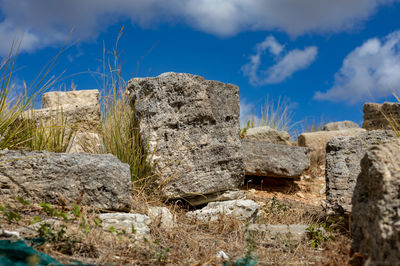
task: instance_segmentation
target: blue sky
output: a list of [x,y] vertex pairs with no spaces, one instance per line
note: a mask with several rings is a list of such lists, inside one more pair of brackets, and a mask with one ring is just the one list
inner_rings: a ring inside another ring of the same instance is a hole
[[267,94],[271,99],[288,98],[294,114],[293,121],[309,121],[322,119],[327,121],[351,120],[362,123],[362,104],[367,101],[382,102],[386,100],[393,100],[392,91],[400,92],[400,0],[279,0],[114,0],[71,0],[67,1],[41,0],[0,0],[0,56],[6,55],[17,32],[24,31],[20,53],[17,61],[18,70],[15,75],[15,87],[19,89],[24,82],[29,83],[43,66],[56,54],[67,39],[71,45],[58,60],[52,75],[64,74],[58,85],[69,87],[72,81],[79,89],[95,89],[101,87],[100,76],[94,73],[101,70],[103,49],[112,50],[119,31],[124,25],[124,34],[119,43],[119,49],[123,63],[123,76],[126,80],[139,76],[154,76],[170,71],[197,74],[209,79],[236,84],[240,89],[242,119],[245,120],[252,111],[258,116]]

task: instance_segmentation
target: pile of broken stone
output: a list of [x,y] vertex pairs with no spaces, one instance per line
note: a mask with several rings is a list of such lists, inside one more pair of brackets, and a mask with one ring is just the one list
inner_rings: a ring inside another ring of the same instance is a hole
[[[383,259],[398,259],[399,229],[397,215],[400,205],[400,143],[383,114],[389,113],[400,119],[400,103],[365,104],[363,129],[354,123],[347,121],[327,124],[323,131],[304,133],[299,136],[297,143],[291,142],[289,134],[266,127],[248,129],[244,140],[240,138],[240,118],[239,89],[235,85],[206,80],[199,76],[171,72],[152,78],[135,78],[129,82],[126,95],[134,101],[142,137],[148,142],[157,182],[163,185],[160,193],[163,198],[171,200],[183,198],[193,206],[202,207],[186,213],[189,217],[207,222],[216,220],[221,214],[235,217],[249,222],[254,229],[285,234],[289,231],[301,237],[308,225],[265,225],[261,227],[254,223],[260,206],[257,202],[247,199],[245,191],[237,189],[243,184],[245,175],[261,177],[286,178],[298,178],[308,169],[321,162],[326,165],[326,201],[327,213],[331,215],[352,214],[353,249],[369,256],[370,262],[377,262]],[[98,131],[100,123],[99,94],[98,90],[50,92],[43,95],[43,109],[36,110],[40,117],[47,119],[53,115],[56,108],[62,107],[67,123],[84,125],[70,144],[68,153],[53,153],[45,151],[22,152],[7,150],[0,151],[0,181],[2,185],[0,198],[4,201],[18,194],[38,202],[71,204],[75,203],[97,209],[105,213],[98,215],[105,228],[112,227],[130,232],[132,224],[138,235],[150,234],[149,224],[158,221],[166,229],[175,227],[175,219],[167,207],[150,207],[145,214],[130,213],[133,204],[131,179],[129,166],[110,154],[86,154],[81,139],[88,139],[99,148],[103,146]]]

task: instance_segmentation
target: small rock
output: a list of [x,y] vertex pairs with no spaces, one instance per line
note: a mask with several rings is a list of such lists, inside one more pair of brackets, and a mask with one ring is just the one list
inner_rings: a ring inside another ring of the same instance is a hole
[[13,238],[21,239],[20,238],[20,233],[17,231],[9,231],[4,229],[0,229],[0,237]]
[[151,224],[151,219],[146,215],[141,214],[123,213],[106,213],[101,215],[100,213],[99,218],[102,222],[102,226],[106,229],[114,228],[117,231],[121,230],[127,233],[132,233],[138,236],[141,236],[150,234],[150,228],[147,226]]
[[229,258],[224,251],[223,252],[222,250],[218,252],[216,257],[219,259],[221,259],[225,261],[229,260]]
[[160,224],[161,228],[165,229],[169,229],[174,227],[175,225],[175,220],[168,208],[164,207],[150,207],[147,212],[147,213],[149,217],[152,221],[154,223]]
[[216,221],[219,217],[219,215],[225,215],[234,217],[243,220],[252,220],[256,217],[258,210],[260,207],[257,203],[251,200],[230,200],[232,201],[216,202],[211,202],[205,207],[199,210],[188,212],[186,215],[189,217],[204,221],[204,222],[208,221],[213,222],[211,221]]

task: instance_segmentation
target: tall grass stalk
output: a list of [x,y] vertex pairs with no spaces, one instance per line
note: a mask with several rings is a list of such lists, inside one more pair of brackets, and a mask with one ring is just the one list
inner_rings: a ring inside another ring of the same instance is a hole
[[39,73],[28,88],[24,87],[25,93],[14,99],[11,99],[10,94],[11,90],[15,89],[13,85],[13,76],[16,60],[21,43],[21,39],[12,43],[8,56],[3,59],[3,62],[0,67],[0,118],[0,149],[27,149],[28,142],[32,140],[34,127],[23,119],[24,113],[33,107],[36,100],[41,93],[54,85],[58,77],[52,77],[46,80],[46,77],[52,69],[56,60],[62,52],[64,48],[64,46],[59,52]]
[[104,49],[103,60],[104,75],[103,78],[103,93],[106,93],[102,98],[101,105],[103,125],[102,132],[103,141],[107,151],[118,157],[121,161],[130,165],[131,171],[131,176],[132,180],[135,184],[142,185],[146,184],[151,173],[151,166],[148,159],[148,147],[143,141],[140,134],[139,121],[136,116],[135,107],[133,103],[125,93],[127,88],[126,83],[123,79],[121,73],[122,65],[119,59],[118,47],[118,43],[123,33],[123,27],[117,38],[116,44],[112,53],[106,54]]

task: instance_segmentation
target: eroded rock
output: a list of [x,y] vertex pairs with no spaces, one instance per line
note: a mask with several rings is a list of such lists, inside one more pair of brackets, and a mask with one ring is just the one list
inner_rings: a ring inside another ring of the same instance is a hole
[[399,139],[377,146],[372,146],[366,153],[361,162],[361,172],[358,177],[353,196],[352,231],[353,240],[352,245],[353,250],[367,257],[367,261],[366,265],[398,265],[400,260],[400,224],[399,220],[400,200],[400,141]]
[[391,121],[400,125],[400,103],[386,102],[382,104],[374,103],[365,103],[363,107],[364,115],[364,121],[362,127],[368,130],[372,130],[383,129],[392,130],[392,126],[391,126],[389,121]]
[[380,144],[392,141],[396,137],[393,131],[374,130],[362,133],[356,136],[342,137],[334,138],[328,141],[326,151],[326,188],[327,210],[329,214],[342,214],[351,213],[351,201],[357,178],[361,171],[360,163],[369,147]]
[[183,73],[165,73],[153,78],[137,78],[130,80],[126,93],[135,101],[135,106],[140,122],[141,133],[144,141],[149,143],[151,158],[159,184],[163,184],[162,194],[169,198],[176,198],[199,194],[205,195],[236,188],[243,183],[244,176],[243,161],[240,148],[239,125],[239,89],[235,85],[206,80],[202,77]]
[[254,220],[260,207],[257,203],[251,200],[229,200],[231,201],[211,202],[205,207],[201,209],[194,211],[188,212],[185,214],[189,217],[197,219],[206,222],[212,222],[218,220],[221,215],[230,216],[238,219],[243,220],[249,221]]
[[242,149],[245,166],[245,174],[248,175],[278,177],[299,177],[304,171],[310,167],[310,156],[309,149],[304,147],[291,146],[269,143],[244,140],[242,142]]
[[100,155],[96,154],[77,154],[55,153],[43,151],[24,152],[18,151],[2,150],[0,153],[0,184],[1,190],[0,199],[7,201],[8,198],[20,195],[34,202],[42,202],[60,205],[71,205],[74,203],[99,209],[110,210],[121,210],[125,211],[130,209],[132,203],[131,180],[129,165],[122,163],[115,157],[109,154]]
[[151,219],[146,215],[141,214],[125,213],[105,213],[98,216],[102,223],[103,228],[109,230],[122,231],[129,234],[133,234],[139,236],[147,235],[150,234],[150,228],[147,226],[151,224]]

